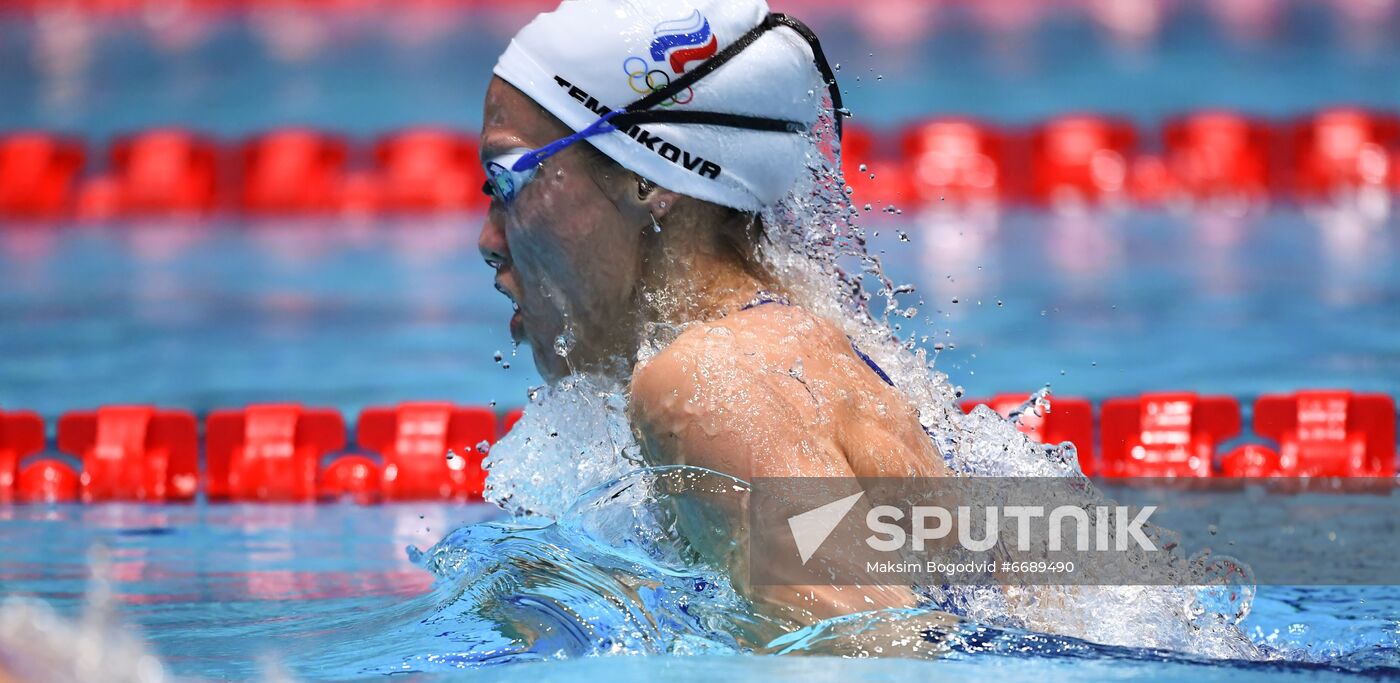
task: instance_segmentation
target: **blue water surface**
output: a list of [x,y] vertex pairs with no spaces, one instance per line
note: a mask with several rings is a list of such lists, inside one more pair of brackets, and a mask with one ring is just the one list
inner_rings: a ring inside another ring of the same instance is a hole
[[[468,215],[401,221],[181,222],[13,227],[0,231],[0,406],[34,408],[52,419],[65,410],[132,402],[184,407],[200,412],[263,400],[335,406],[352,415],[365,406],[428,398],[508,408],[523,403],[526,388],[540,382],[527,349],[514,350],[508,337],[509,302],[491,288],[490,272],[475,251],[480,216]],[[937,364],[971,395],[1032,390],[1049,383],[1056,394],[1102,398],[1144,391],[1186,389],[1245,397],[1313,386],[1400,393],[1400,258],[1394,221],[1374,228],[1330,228],[1293,209],[1279,209],[1233,223],[1159,210],[1071,219],[1038,212],[1011,212],[995,227],[906,215],[875,218],[868,224],[892,280],[916,284],[925,305],[901,332],[945,345]]]
[[[1005,0],[979,12],[975,3],[814,3],[774,0],[772,7],[806,20],[820,34],[858,121],[892,126],[933,114],[967,114],[1006,124],[1025,124],[1073,110],[1123,115],[1149,127],[1166,116],[1194,109],[1226,107],[1283,119],[1341,103],[1399,109],[1400,12],[1348,15],[1339,3],[1293,0],[1265,3],[1207,0],[1137,3],[1126,8],[1160,8],[1156,29],[1126,36],[1085,12],[1093,3],[1034,3]],[[0,130],[21,127],[58,128],[100,138],[152,125],[184,124],[221,135],[243,135],[292,123],[368,135],[426,122],[476,128],[489,69],[516,30],[549,2],[484,4],[481,12],[442,12],[423,2],[389,13],[264,11],[225,15],[169,11],[101,19],[56,10],[37,23],[0,12],[0,91],[9,95],[0,111]],[[987,15],[1026,18],[999,23]]]
[[[94,548],[105,549],[99,562],[123,619],[138,626],[173,674],[218,679],[260,677],[271,662],[307,680],[342,680],[416,672],[421,680],[516,680],[522,675],[560,681],[600,675],[621,680],[712,680],[718,671],[745,678],[883,681],[935,676],[960,680],[991,676],[1013,680],[1323,680],[1344,677],[1390,678],[1400,673],[1395,616],[1400,600],[1393,587],[1260,587],[1250,616],[1241,625],[1271,652],[1271,661],[1212,660],[1176,652],[1098,645],[1068,638],[967,624],[959,628],[953,650],[931,659],[835,659],[816,636],[806,657],[744,655],[715,623],[695,615],[705,602],[723,603],[724,587],[697,570],[679,571],[636,561],[635,551],[609,550],[582,525],[531,527],[480,523],[498,516],[493,507],[434,504],[356,505],[25,506],[0,509],[8,551],[0,563],[0,587],[6,595],[40,596],[65,615],[81,615]],[[401,550],[406,545],[424,548],[459,524],[431,555],[454,568],[436,567],[437,580]]]
[[[1395,677],[1400,591],[1387,587],[1261,587],[1245,627],[1256,639],[1291,653],[1276,662],[1205,662],[1181,654],[1108,647],[1048,636],[990,630],[938,661],[747,656],[712,645],[697,656],[575,657],[512,650],[510,636],[478,615],[462,594],[491,596],[492,583],[438,578],[408,556],[405,545],[426,549],[462,527],[457,547],[477,551],[509,544],[516,558],[587,549],[587,539],[473,524],[498,517],[493,507],[438,505],[214,506],[182,506],[0,507],[0,595],[37,595],[68,616],[80,613],[95,546],[104,547],[120,616],[139,627],[174,673],[215,679],[256,677],[266,655],[307,679],[336,680],[409,672],[470,680],[693,680],[781,678],[807,680],[1308,680]],[[352,415],[363,407],[423,398],[515,407],[539,378],[505,333],[510,304],[495,293],[475,247],[479,215],[413,219],[246,220],[237,218],[0,226],[0,407],[37,409],[51,422],[64,411],[117,403],[152,403],[197,411],[270,400],[334,406]],[[1052,386],[1057,394],[1101,398],[1150,390],[1187,389],[1245,397],[1312,386],[1400,393],[1400,226],[1394,216],[1370,222],[1323,219],[1288,205],[1235,218],[1154,209],[1068,217],[1014,209],[993,223],[933,218],[914,208],[868,222],[892,279],[916,284],[925,304],[901,332],[946,345],[937,364],[972,395]],[[95,142],[131,130],[174,123],[230,137],[306,123],[366,137],[424,122],[475,128],[488,67],[527,15],[509,11],[444,16],[407,11],[390,17],[348,14],[332,19],[265,12],[196,21],[172,31],[161,13],[92,21],[66,14],[0,20],[0,131],[31,126],[75,132]],[[906,42],[896,42],[887,23],[787,6],[821,32],[859,120],[892,127],[924,115],[962,113],[1018,125],[1075,109],[1127,115],[1148,129],[1182,110],[1225,106],[1282,118],[1345,102],[1400,109],[1398,15],[1357,27],[1320,3],[1293,1],[1258,33],[1224,29],[1206,2],[1173,3],[1156,35],[1126,44],[1078,15],[1052,10],[1024,31],[988,32],[963,9],[949,11]],[[578,588],[600,579],[590,564],[555,573],[564,602],[617,614]],[[588,631],[564,629],[554,642],[566,654],[597,653]],[[527,564],[497,567],[502,587],[533,569]],[[456,672],[488,661],[542,660]],[[688,629],[682,618],[655,628]]]

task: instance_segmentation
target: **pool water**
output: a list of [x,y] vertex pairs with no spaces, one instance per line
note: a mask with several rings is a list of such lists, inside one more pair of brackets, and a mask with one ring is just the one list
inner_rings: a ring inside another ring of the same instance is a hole
[[[971,624],[939,660],[834,658],[817,633],[801,658],[740,655],[666,605],[665,595],[602,591],[628,576],[714,588],[688,574],[625,566],[585,535],[478,525],[501,515],[490,505],[194,505],[178,506],[0,506],[0,596],[37,596],[68,617],[81,615],[91,586],[106,586],[119,620],[136,626],[173,674],[214,679],[263,677],[278,667],[307,680],[339,680],[418,671],[429,679],[650,680],[778,677],[810,680],[1007,679],[1257,680],[1395,677],[1400,671],[1400,588],[1261,586],[1243,628],[1273,659],[1222,661]],[[513,408],[540,379],[506,334],[509,303],[495,293],[475,247],[479,215],[416,219],[188,220],[0,226],[0,407],[38,409],[50,422],[67,410],[147,402],[197,411],[271,401],[332,406],[351,416],[364,407],[426,398]],[[867,220],[892,280],[916,284],[927,305],[901,332],[945,345],[937,364],[972,396],[1051,385],[1057,395],[1101,398],[1181,388],[1240,397],[1317,386],[1400,394],[1400,223],[1395,216],[1320,215],[1278,205],[1240,216],[1152,209],[1067,215],[1009,209],[993,222],[906,211]],[[424,22],[418,13],[295,24],[275,13],[183,26],[169,42],[152,41],[149,22],[0,19],[0,130],[32,126],[77,131],[97,143],[116,133],[173,122],[232,137],[296,122],[368,136],[416,123],[475,127],[487,66],[526,16],[506,11]],[[840,71],[860,121],[888,126],[931,113],[965,113],[1017,125],[1074,109],[1125,114],[1147,127],[1180,111],[1222,105],[1282,118],[1345,102],[1400,109],[1397,14],[1368,26],[1344,24],[1312,3],[1294,2],[1262,35],[1234,35],[1211,19],[1209,3],[1184,2],[1145,43],[1116,43],[1082,20],[1051,12],[1036,28],[998,34],[971,28],[961,9],[894,51],[880,23],[813,20]],[[533,650],[512,650],[510,632],[484,618],[476,604],[523,611],[556,628]],[[466,558],[513,560],[434,576],[404,548],[427,549],[445,539]],[[556,576],[515,594],[551,598],[523,606],[491,591]],[[676,616],[647,622],[638,638],[627,614]],[[589,658],[578,654],[696,654]]]
[[[36,409],[52,420],[63,410],[136,402],[206,411],[254,402],[289,401],[337,407],[351,416],[365,406],[431,398],[504,408],[523,404],[526,388],[539,383],[528,352],[513,350],[506,330],[510,303],[491,288],[490,273],[474,249],[480,216],[465,215],[406,222],[235,222],[84,225],[0,231],[0,405]],[[1400,394],[1400,232],[1393,223],[1357,228],[1318,223],[1297,210],[1279,208],[1236,223],[1157,210],[1078,218],[1012,211],[994,226],[915,215],[883,216],[868,223],[892,280],[916,284],[926,306],[901,332],[948,345],[937,364],[971,395],[1032,390],[1048,383],[1057,395],[1099,398],[1156,390],[1186,389],[1244,397],[1316,386]]]
[[[608,640],[609,626],[624,625],[607,608],[581,628],[568,616],[597,605],[589,570],[556,586],[569,610],[545,612],[560,638],[523,654],[461,595],[491,581],[434,576],[410,560],[405,546],[427,549],[451,529],[499,516],[494,506],[397,505],[225,506],[200,504],[0,507],[0,594],[37,596],[74,618],[82,612],[90,570],[106,565],[118,618],[137,626],[172,674],[215,679],[261,677],[276,669],[306,680],[336,680],[411,671],[442,679],[515,677],[521,665],[545,679],[600,675],[629,679],[711,680],[717,674],[871,681],[936,675],[957,678],[1306,679],[1400,675],[1400,595],[1394,587],[1261,587],[1243,629],[1272,653],[1272,661],[1226,661],[986,627],[939,661],[829,659],[839,648],[806,652],[823,660],[752,657],[671,633],[623,645]],[[80,225],[0,230],[0,405],[37,408],[51,419],[64,410],[114,403],[147,402],[196,410],[284,400],[337,407],[349,416],[365,406],[428,398],[505,408],[523,403],[527,388],[539,382],[526,353],[514,354],[504,329],[509,303],[494,294],[474,248],[475,215],[406,223],[236,222]],[[1277,208],[1236,224],[1158,210],[1076,217],[1012,211],[995,225],[914,213],[871,221],[892,279],[916,284],[930,305],[903,332],[951,343],[937,363],[973,394],[1051,386],[1060,394],[1101,398],[1155,389],[1184,388],[1242,396],[1314,385],[1400,393],[1400,278],[1393,225],[1351,230]],[[702,653],[699,657],[577,659],[581,654]],[[93,547],[107,548],[107,564],[91,561]],[[643,615],[672,613],[641,600]]]
[[[1289,117],[1347,103],[1392,111],[1400,107],[1400,91],[1392,87],[1400,62],[1400,13],[1384,2],[1193,0],[1124,3],[1044,2],[867,4],[837,1],[776,0],[769,5],[805,20],[820,36],[858,121],[883,127],[935,114],[963,114],[1007,124],[1027,124],[1074,110],[1121,115],[1148,126],[1182,112],[1223,106],[1270,117]],[[424,123],[477,127],[488,70],[516,30],[553,0],[477,4],[478,11],[443,12],[427,1],[387,12],[308,12],[274,6],[235,16],[169,10],[104,19],[55,8],[36,22],[0,17],[0,89],[13,95],[0,111],[0,129],[33,127],[74,131],[101,138],[141,128],[180,122],[220,136],[239,136],[296,123],[365,136]],[[1090,14],[1095,7],[1155,10],[1145,26],[1123,32]]]
[[[913,659],[870,660],[829,657],[849,653],[817,638],[801,658],[753,657],[726,650],[721,639],[703,640],[672,623],[655,596],[619,590],[606,576],[665,578],[643,572],[604,571],[575,533],[531,545],[523,534],[502,545],[463,545],[469,554],[494,548],[486,563],[532,558],[528,565],[445,576],[437,581],[402,550],[405,546],[426,548],[451,528],[492,520],[498,511],[487,505],[398,504],[369,507],[353,505],[199,505],[22,506],[1,510],[8,552],[0,562],[0,584],[7,594],[42,596],[60,613],[77,617],[84,612],[92,567],[103,577],[119,618],[137,626],[172,674],[212,679],[250,678],[281,670],[306,680],[342,680],[416,671],[422,680],[495,680],[527,675],[556,681],[603,674],[622,680],[711,680],[720,671],[745,676],[813,677],[818,680],[904,680],[915,677],[1037,679],[1229,680],[1326,679],[1345,676],[1390,677],[1400,673],[1399,597],[1393,587],[1261,587],[1243,629],[1266,647],[1272,661],[1215,660],[1168,651],[1098,645],[1069,638],[968,624],[952,650],[933,661]],[[519,634],[482,618],[502,610],[529,617]],[[630,623],[618,614],[647,614],[657,622]],[[494,594],[511,597],[488,610]],[[597,660],[578,657],[598,654],[624,655]],[[533,640],[534,647],[521,650],[518,639]]]

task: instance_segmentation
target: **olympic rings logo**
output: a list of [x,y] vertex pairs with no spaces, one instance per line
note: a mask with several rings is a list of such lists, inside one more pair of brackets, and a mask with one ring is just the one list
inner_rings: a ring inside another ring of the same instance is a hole
[[[644,96],[661,90],[670,85],[672,77],[666,72],[659,69],[652,69],[647,61],[641,57],[631,56],[623,62],[624,72],[627,76],[629,86],[637,93]],[[693,98],[694,94],[692,89],[688,87],[683,91],[659,105],[665,107],[688,104]]]

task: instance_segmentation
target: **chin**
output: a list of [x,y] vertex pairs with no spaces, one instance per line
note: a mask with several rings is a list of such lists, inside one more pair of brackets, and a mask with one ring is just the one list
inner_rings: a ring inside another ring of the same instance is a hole
[[532,354],[537,372],[548,382],[554,382],[569,376],[571,372],[565,360],[553,352],[552,344],[546,344],[530,343]]

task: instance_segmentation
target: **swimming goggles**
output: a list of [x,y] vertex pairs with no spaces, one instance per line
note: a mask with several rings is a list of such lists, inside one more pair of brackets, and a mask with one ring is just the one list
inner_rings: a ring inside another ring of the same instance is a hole
[[547,159],[580,140],[642,124],[699,124],[763,131],[801,133],[807,128],[800,122],[764,117],[716,112],[664,109],[654,108],[680,93],[730,60],[768,31],[778,27],[788,27],[807,42],[814,55],[814,63],[826,83],[830,97],[836,134],[839,141],[842,131],[842,118],[847,115],[835,76],[813,31],[800,21],[781,13],[769,13],[762,22],[700,65],[664,86],[620,109],[609,111],[585,128],[537,149],[516,149],[491,159],[486,166],[487,179],[482,191],[501,204],[509,204],[534,177],[539,166]]

